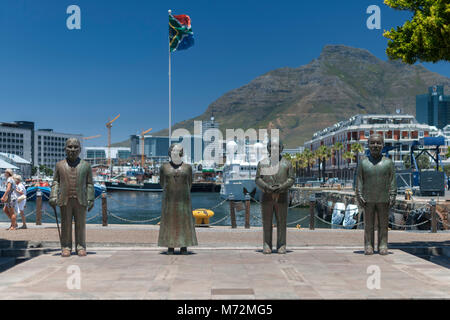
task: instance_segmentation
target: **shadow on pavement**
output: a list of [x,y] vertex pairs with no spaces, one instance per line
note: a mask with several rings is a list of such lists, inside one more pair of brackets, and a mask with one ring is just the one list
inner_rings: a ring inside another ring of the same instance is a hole
[[395,248],[423,259],[444,267],[450,268],[450,239],[445,241],[415,241],[404,243],[389,243],[389,248],[391,249]]

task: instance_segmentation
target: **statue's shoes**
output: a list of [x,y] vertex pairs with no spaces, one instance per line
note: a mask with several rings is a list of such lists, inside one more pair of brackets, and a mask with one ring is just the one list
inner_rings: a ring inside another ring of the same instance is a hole
[[180,248],[180,253],[184,255],[188,254],[187,247],[184,247]]
[[168,248],[167,254],[169,255],[173,255],[174,253],[174,248]]
[[269,248],[265,248],[263,251],[263,254],[271,254],[272,252],[273,251]]
[[71,253],[71,251],[67,249],[63,249],[61,255],[61,257],[70,257]]
[[365,255],[373,255],[374,253],[374,251],[372,247],[367,247],[369,248],[365,248]]
[[80,249],[80,251],[79,249],[77,253],[78,255],[78,256],[82,257],[87,255],[86,250],[82,249]]
[[287,247],[283,246],[281,247],[277,250],[278,254],[286,254],[286,248]]
[[388,255],[388,249],[386,248],[382,248],[379,250],[379,254],[382,255]]

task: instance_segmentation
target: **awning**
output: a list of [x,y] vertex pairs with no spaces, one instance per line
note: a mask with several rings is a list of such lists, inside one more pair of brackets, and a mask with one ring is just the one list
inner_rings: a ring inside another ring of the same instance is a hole
[[0,160],[0,169],[19,169],[19,168],[1,159]]

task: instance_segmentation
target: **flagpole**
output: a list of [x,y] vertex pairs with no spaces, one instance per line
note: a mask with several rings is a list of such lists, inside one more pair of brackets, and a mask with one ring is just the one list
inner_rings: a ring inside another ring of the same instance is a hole
[[[169,144],[169,148],[171,144],[171,61],[170,42],[170,30],[169,32],[169,48],[168,52],[169,56],[169,68],[168,72],[169,78],[169,140],[168,138]],[[172,11],[169,8],[168,13],[170,16]]]

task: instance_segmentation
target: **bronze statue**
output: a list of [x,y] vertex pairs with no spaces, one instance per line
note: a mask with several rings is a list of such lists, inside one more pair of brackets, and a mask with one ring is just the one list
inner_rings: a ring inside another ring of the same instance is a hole
[[194,220],[192,213],[192,209],[190,192],[192,184],[192,167],[182,162],[183,152],[183,147],[179,144],[172,144],[169,149],[169,153],[170,161],[163,164],[160,169],[160,183],[163,189],[163,195],[160,228],[158,242],[158,246],[164,247],[168,247],[168,254],[174,254],[174,247],[180,247],[181,254],[187,254],[187,246],[197,246],[197,240],[195,231]]
[[[262,160],[258,163],[256,177],[256,184],[262,192],[261,201],[263,228],[263,253],[268,254],[272,253],[272,232],[273,212],[275,211],[277,226],[277,252],[281,254],[286,253],[286,242],[287,218],[289,199],[289,188],[294,184],[294,172],[291,162],[280,155],[284,147],[280,140],[276,138],[272,138],[269,142],[267,146],[269,157]],[[274,155],[275,159],[272,159],[272,149],[277,150],[278,154]]]
[[369,137],[368,146],[370,153],[369,157],[364,157],[360,162],[357,169],[356,190],[356,196],[360,207],[364,209],[364,239],[365,255],[372,255],[374,252],[374,232],[375,218],[378,217],[378,244],[379,254],[384,255],[388,254],[388,237],[389,209],[395,204],[397,189],[394,163],[391,159],[387,158],[382,155],[382,151],[384,144],[383,136],[379,134],[373,134]]
[[79,256],[86,256],[86,210],[90,211],[93,207],[95,198],[92,175],[92,170],[90,164],[78,157],[81,151],[81,144],[79,140],[75,138],[69,138],[66,142],[65,150],[66,152],[66,159],[59,161],[56,165],[49,201],[50,205],[54,208],[59,205],[61,213],[61,237],[62,257],[70,257],[72,248],[72,220],[74,217],[75,223],[75,248]]

